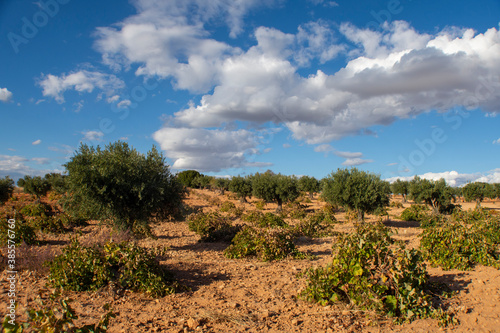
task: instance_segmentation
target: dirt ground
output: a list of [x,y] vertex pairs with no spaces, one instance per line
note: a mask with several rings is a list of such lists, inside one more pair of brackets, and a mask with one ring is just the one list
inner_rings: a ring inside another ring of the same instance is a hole
[[[314,239],[303,237],[297,241],[298,249],[317,256],[315,260],[287,260],[275,262],[261,262],[256,259],[226,259],[222,251],[229,245],[225,243],[200,243],[198,235],[188,230],[187,223],[174,221],[155,224],[154,231],[158,238],[138,241],[142,247],[168,247],[170,256],[161,263],[172,271],[180,283],[189,287],[190,291],[181,292],[158,299],[153,299],[137,293],[127,292],[117,295],[112,289],[104,289],[97,292],[64,292],[73,300],[71,304],[80,318],[77,323],[96,323],[104,312],[103,307],[107,302],[118,315],[111,322],[110,332],[352,332],[500,332],[500,270],[489,267],[478,266],[472,271],[446,271],[428,266],[428,270],[433,281],[447,283],[457,294],[449,300],[450,309],[454,311],[461,324],[446,328],[439,328],[435,319],[417,320],[409,324],[395,325],[388,319],[376,319],[344,306],[335,307],[312,304],[297,298],[297,294],[305,285],[305,280],[296,276],[311,267],[322,266],[330,261],[332,237]],[[24,257],[24,264],[37,271],[22,271],[17,288],[18,314],[22,314],[27,307],[33,307],[39,293],[46,298],[50,290],[46,286],[46,269],[41,265],[42,261],[59,253],[69,240],[69,235],[43,235],[46,245],[19,250],[20,256]],[[396,218],[403,209],[393,209],[386,224],[398,232],[395,238],[403,240],[411,247],[418,247],[421,230],[417,223],[400,221]],[[230,200],[227,195],[221,196],[209,191],[192,190],[186,202],[189,206],[211,211],[216,197],[223,201]],[[110,229],[94,223],[79,230],[81,242],[90,244],[104,241],[112,237]],[[0,303],[8,304],[8,282],[3,271],[0,283]],[[500,202],[485,202],[482,206],[500,211]],[[337,224],[339,231],[352,229],[352,225],[348,223]],[[323,204],[315,199],[308,205],[311,210],[318,208]],[[464,209],[473,208],[475,204],[461,203]],[[252,203],[247,203],[245,209],[256,209]],[[272,211],[275,207],[268,203],[265,210]],[[341,221],[346,219],[341,212],[336,218]],[[236,200],[231,199],[238,206],[244,206]],[[369,217],[367,221],[375,221],[375,217]]]

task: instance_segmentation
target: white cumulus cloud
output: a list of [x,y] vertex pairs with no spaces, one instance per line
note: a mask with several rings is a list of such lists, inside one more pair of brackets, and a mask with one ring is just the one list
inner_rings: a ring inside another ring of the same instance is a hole
[[[500,168],[481,173],[460,173],[456,171],[448,171],[436,173],[437,172],[431,172],[418,175],[421,178],[431,180],[435,180],[444,179],[449,186],[459,187],[471,182],[500,183]],[[387,178],[386,181],[392,182],[398,179],[405,180],[410,180],[414,178],[414,176],[409,176],[405,177],[395,177]]]
[[85,131],[81,133],[85,136],[82,139],[82,141],[101,141],[104,136],[104,133],[101,131],[95,131],[89,130],[91,131]]
[[68,74],[63,74],[59,76],[50,74],[44,75],[39,79],[38,84],[42,89],[43,96],[53,97],[57,102],[62,103],[64,102],[64,93],[68,90],[74,90],[81,93],[84,92],[91,93],[94,89],[98,89],[104,92],[108,95],[112,95],[117,90],[124,88],[125,86],[124,82],[114,75],[93,71],[82,70]]
[[259,153],[260,138],[256,133],[245,130],[226,131],[217,129],[213,130],[192,128],[180,128],[164,127],[153,134],[154,139],[166,153],[167,157],[175,161],[172,166],[175,169],[193,169],[201,171],[218,171],[228,168],[239,168],[249,166],[262,166],[271,165],[268,163],[260,163],[252,162],[251,158]]
[[12,99],[13,93],[11,92],[6,88],[0,88],[0,101],[4,102],[8,102]]

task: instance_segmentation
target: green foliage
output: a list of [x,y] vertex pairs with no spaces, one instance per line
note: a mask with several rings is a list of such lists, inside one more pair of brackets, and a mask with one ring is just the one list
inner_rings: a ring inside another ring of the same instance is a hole
[[195,177],[195,178],[192,183],[195,186],[201,189],[205,189],[210,187],[210,184],[213,178],[213,177],[208,176],[200,174],[199,176]]
[[64,206],[71,214],[88,216],[95,215],[102,220],[110,219],[117,228],[133,230],[135,225],[147,225],[152,218],[163,219],[180,213],[182,207],[183,191],[182,186],[171,173],[163,155],[154,147],[145,156],[123,142],[118,141],[107,146],[102,150],[99,146],[95,148],[82,144],[77,152],[65,166],[68,171],[68,182],[71,195]]
[[255,205],[256,209],[260,210],[264,210],[266,205],[266,202],[264,200],[260,200],[255,203]]
[[451,269],[470,270],[477,264],[500,268],[500,219],[480,212],[471,211],[455,213],[451,220],[446,223],[442,223],[425,229],[421,236],[420,247],[425,257],[432,265],[439,266],[447,270]]
[[45,233],[63,233],[67,231],[66,227],[69,223],[69,219],[67,215],[63,214],[59,214],[51,216],[43,216],[45,217],[40,216],[33,218],[35,219],[30,220],[30,224],[35,230],[39,230]]
[[304,206],[297,202],[288,202],[285,207],[285,211],[287,215],[288,216],[293,219],[300,219],[305,218],[307,214],[306,210],[306,206]]
[[229,190],[237,194],[241,201],[242,202],[246,202],[246,197],[251,196],[252,192],[252,185],[251,180],[247,177],[236,176],[231,179],[231,180],[229,184]]
[[107,312],[103,315],[98,323],[85,325],[78,328],[74,322],[78,317],[73,309],[70,305],[71,300],[66,298],[58,301],[54,300],[60,295],[55,294],[50,296],[50,303],[46,305],[41,299],[37,299],[40,304],[39,308],[32,308],[27,310],[28,320],[26,323],[12,325],[8,323],[8,317],[5,318],[2,326],[5,333],[23,333],[28,328],[29,332],[52,333],[104,333],[108,331],[110,319],[117,316],[110,309],[108,304],[105,304],[104,308]]
[[73,241],[70,245],[63,249],[63,253],[48,263],[50,269],[49,282],[53,287],[76,291],[96,290],[112,282],[119,288],[145,293],[154,297],[162,297],[175,291],[176,286],[170,273],[160,266],[157,257],[164,255],[164,251],[146,250],[132,243],[124,242],[118,244],[109,242],[102,246],[87,247],[83,246],[77,241]]
[[311,199],[312,199],[314,193],[319,191],[320,189],[320,183],[316,178],[308,176],[301,176],[303,177],[299,178],[298,183],[299,190],[304,192],[308,192]]
[[337,302],[351,303],[363,310],[373,310],[394,317],[398,317],[398,321],[408,321],[431,316],[435,310],[432,306],[430,295],[426,293],[426,286],[428,282],[428,276],[418,251],[406,249],[402,246],[391,246],[390,230],[381,224],[373,225],[366,224],[357,226],[355,232],[351,234],[343,234],[339,236],[333,246],[333,262],[325,267],[308,270],[305,275],[308,279],[308,283],[305,289],[301,292],[300,296],[310,301],[324,305]]
[[288,225],[281,217],[272,213],[265,213],[256,223],[259,227],[266,228],[264,227],[272,228],[283,227],[287,227]]
[[35,203],[27,204],[23,207],[21,208],[20,213],[25,216],[34,217],[45,217],[51,214],[52,210],[51,206],[47,204],[43,203],[39,202],[41,203]]
[[299,222],[294,228],[294,232],[296,236],[319,237],[329,236],[336,235],[336,232],[334,230],[334,225],[337,221],[334,215],[324,211],[318,211],[314,213],[309,215],[304,219]]
[[38,201],[39,200],[41,196],[45,196],[50,189],[51,186],[47,179],[43,178],[39,176],[32,177],[28,175],[26,175],[23,179],[23,191],[26,193],[31,194],[37,197]]
[[455,191],[451,187],[447,185],[444,179],[441,179],[437,181],[433,181],[421,178],[417,176],[412,179],[410,183],[410,196],[417,204],[422,202],[428,205],[433,209],[435,213],[439,213],[442,208],[450,205],[452,200],[455,198]]
[[397,208],[404,208],[404,205],[398,201],[393,201],[390,203],[390,207]]
[[224,194],[225,191],[229,190],[229,188],[230,180],[225,178],[215,178],[213,182],[214,183],[214,187],[222,194]]
[[[0,211],[0,218],[3,223],[0,223],[0,242],[1,246],[5,246],[11,243],[11,241],[18,245],[24,242],[29,245],[37,244],[37,237],[35,232],[33,228],[25,221],[21,219],[17,218],[14,211]],[[14,223],[10,223],[9,220],[12,222]]]
[[480,206],[480,204],[484,199],[485,197],[489,197],[493,196],[494,190],[493,186],[487,183],[481,182],[476,182],[472,183],[468,183],[462,188],[462,192],[464,197],[466,201],[475,201],[478,206]]
[[219,208],[219,211],[224,212],[228,212],[232,210],[236,209],[236,208],[235,204],[229,201],[226,201],[222,203]]
[[399,179],[395,180],[390,186],[390,188],[393,194],[397,194],[402,195],[403,199],[403,202],[406,202],[406,199],[409,192],[409,185],[410,185],[408,181],[404,181]]
[[232,240],[232,244],[223,252],[225,256],[232,259],[242,258],[250,256],[257,256],[258,260],[266,261],[281,260],[288,257],[299,258],[303,258],[306,256],[298,250],[293,242],[293,234],[288,230],[279,228],[273,229],[264,229],[246,226],[241,229]]
[[299,196],[298,183],[296,178],[292,176],[287,176],[279,174],[274,174],[270,172],[267,172],[262,174],[256,173],[252,178],[253,196],[264,200],[267,202],[275,202],[278,206],[277,210],[282,211],[282,204],[285,202],[290,202],[295,200]]
[[54,191],[59,194],[63,194],[68,190],[68,186],[66,181],[68,176],[57,173],[47,173],[44,177],[45,181],[46,179],[50,186],[50,189]]
[[400,218],[405,221],[421,221],[428,213],[429,209],[427,206],[421,205],[411,205],[411,206],[407,208],[401,213]]
[[211,212],[207,213],[199,212],[201,213],[190,214],[186,220],[190,230],[201,236],[201,241],[208,242],[227,241],[231,241],[240,228],[235,227],[227,217],[221,215],[217,212]]
[[197,177],[202,175],[197,171],[195,170],[184,170],[186,171],[179,172],[176,176],[180,183],[183,185],[187,187],[195,187],[194,180]]
[[338,169],[337,172],[333,173],[325,180],[322,194],[323,198],[329,203],[343,206],[349,209],[357,212],[358,220],[364,220],[364,213],[371,213],[378,208],[389,205],[389,197],[390,189],[388,183],[380,179],[380,176],[362,171],[355,168],[350,169]]
[[7,177],[0,178],[0,203],[3,203],[9,200],[10,196],[11,197],[14,190],[14,182],[9,176],[5,176]]

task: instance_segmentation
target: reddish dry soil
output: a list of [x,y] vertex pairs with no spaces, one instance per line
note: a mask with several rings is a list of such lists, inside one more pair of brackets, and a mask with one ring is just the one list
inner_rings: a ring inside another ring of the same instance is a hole
[[[188,230],[186,222],[162,222],[154,226],[154,231],[158,238],[138,241],[140,245],[146,247],[168,247],[170,256],[161,263],[175,274],[178,281],[191,289],[158,299],[126,291],[120,295],[108,288],[95,292],[66,292],[62,294],[73,299],[72,305],[79,317],[77,324],[97,322],[103,313],[105,304],[110,304],[117,317],[111,320],[110,332],[360,332],[500,332],[500,270],[489,267],[478,266],[472,271],[445,271],[438,268],[427,267],[433,281],[446,283],[457,294],[446,302],[450,310],[454,311],[460,324],[446,328],[440,328],[435,319],[417,320],[409,324],[394,325],[390,319],[378,318],[371,314],[365,314],[343,305],[325,307],[296,298],[306,281],[296,275],[312,267],[324,265],[330,261],[332,237],[313,239],[302,237],[297,242],[298,249],[317,256],[315,260],[286,260],[275,262],[261,262],[256,259],[227,259],[222,252],[229,245],[224,243],[199,243],[199,236]],[[47,269],[40,265],[43,260],[52,257],[68,244],[69,235],[40,235],[47,245],[17,249],[25,269],[20,273],[17,287],[18,319],[25,320],[24,310],[36,306],[36,299],[40,292],[45,299],[51,290],[47,286]],[[402,212],[402,208],[390,210],[390,220],[385,223],[397,232],[396,238],[403,240],[411,247],[418,247],[421,230],[416,223],[400,221],[396,218]],[[230,195],[220,196],[208,191],[193,190],[186,201],[188,205],[211,211],[217,198],[225,202]],[[111,237],[111,230],[95,223],[79,229],[81,243],[87,244],[102,243]],[[1,274],[0,289],[1,304],[8,304],[8,286],[5,271]],[[337,225],[338,231],[349,231],[353,227],[348,222]],[[483,206],[500,211],[499,202],[485,202]],[[244,205],[231,198],[234,203],[247,209],[255,209],[251,202]],[[310,209],[318,208],[323,204],[315,200],[308,204]],[[336,217],[341,221],[345,220],[345,216],[341,213]],[[269,204],[265,210],[272,211],[275,207]],[[472,208],[472,204],[464,203],[463,208]]]

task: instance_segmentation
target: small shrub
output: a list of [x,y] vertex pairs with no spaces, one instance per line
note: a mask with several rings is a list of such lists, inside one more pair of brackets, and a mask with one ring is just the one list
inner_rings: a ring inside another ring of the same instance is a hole
[[371,310],[397,318],[397,321],[407,321],[432,316],[436,312],[431,303],[431,297],[426,291],[428,276],[419,252],[415,250],[408,250],[401,246],[391,246],[390,230],[381,224],[373,225],[368,224],[357,226],[353,234],[343,234],[339,236],[333,246],[333,262],[325,267],[308,270],[305,275],[308,279],[308,283],[305,289],[301,292],[300,296],[310,301],[324,305],[337,302],[351,303],[363,310]]
[[204,213],[199,213],[188,215],[187,222],[190,230],[201,236],[201,241],[207,242],[226,241],[230,241],[238,231],[238,228],[232,225],[230,220],[226,217],[221,215],[217,212]]
[[44,217],[39,216],[30,220],[30,224],[35,230],[39,230],[45,233],[62,233],[66,232],[65,224],[66,225],[68,221],[66,216],[62,214],[57,214],[59,215]]
[[41,202],[39,203],[28,204],[21,208],[20,213],[25,216],[34,217],[46,217],[50,215],[51,215],[52,210],[51,206]]
[[466,224],[461,221],[450,222],[446,224],[427,228],[422,234],[420,245],[425,258],[434,266],[439,266],[446,270],[452,269],[469,270],[478,264],[500,268],[500,251],[499,247],[500,241],[499,231],[500,225],[497,221],[489,220],[485,221],[481,220],[470,224]]
[[[4,246],[13,241],[17,244],[25,243],[29,245],[37,244],[37,237],[35,232],[33,228],[26,222],[20,219],[15,218],[15,214],[10,212],[5,212],[5,211],[1,213],[0,212],[0,216],[2,223],[0,223],[0,244]],[[16,222],[12,223],[7,223],[11,218]]]
[[413,205],[408,208],[407,208],[401,213],[400,218],[405,221],[421,221],[422,218],[428,214],[426,213],[430,210],[427,206],[421,205]]
[[266,205],[266,202],[264,200],[260,200],[255,203],[255,205],[256,209],[260,210],[264,210]]
[[446,216],[439,214],[430,214],[428,215],[423,215],[420,220],[420,227],[425,229],[426,228],[438,226],[444,224],[449,220]]
[[288,225],[281,217],[272,213],[265,213],[262,217],[261,219],[260,219],[256,222],[259,227],[266,228],[264,227],[272,228],[283,227],[287,227]]
[[175,292],[176,286],[170,273],[163,269],[159,264],[157,257],[164,255],[163,251],[146,250],[134,244],[123,242],[118,244],[109,242],[102,246],[87,247],[83,246],[77,241],[73,241],[70,245],[63,249],[63,253],[48,263],[50,269],[49,282],[53,287],[76,291],[96,290],[113,281],[120,288],[148,294],[154,297],[162,297],[167,294]]
[[322,211],[318,211],[313,214],[309,215],[306,219],[301,220],[294,228],[295,235],[297,236],[318,237],[322,237],[336,234],[333,229],[334,225],[337,221],[334,215],[331,215]]
[[390,207],[397,208],[404,208],[403,204],[401,202],[397,201],[393,201],[390,203]]
[[246,226],[233,238],[231,245],[224,251],[224,255],[229,258],[235,259],[250,256],[256,256],[263,261],[269,261],[285,259],[286,257],[301,258],[305,258],[304,254],[297,250],[293,241],[293,237],[292,233],[284,229],[262,229]]
[[221,212],[228,212],[236,208],[235,204],[229,201],[225,201],[220,205],[219,210]]
[[51,299],[50,303],[46,305],[39,298],[38,300],[42,307],[27,309],[28,318],[28,322],[21,324],[13,324],[9,323],[9,318],[7,315],[2,324],[5,332],[10,332],[23,333],[25,328],[30,328],[30,332],[64,333],[68,332],[83,333],[104,333],[108,331],[110,319],[117,316],[110,309],[108,304],[105,304],[104,308],[107,312],[103,315],[98,323],[85,325],[81,327],[77,327],[74,322],[78,317],[73,309],[70,305],[70,300],[66,298],[56,302],[55,299],[59,295],[51,295]]
[[297,202],[291,202],[286,205],[286,212],[289,217],[293,219],[301,219],[306,217],[307,213],[305,209],[306,207]]
[[262,219],[264,215],[262,212],[258,211],[251,211],[248,213],[243,215],[242,218],[243,220],[251,223],[255,223],[255,224]]

